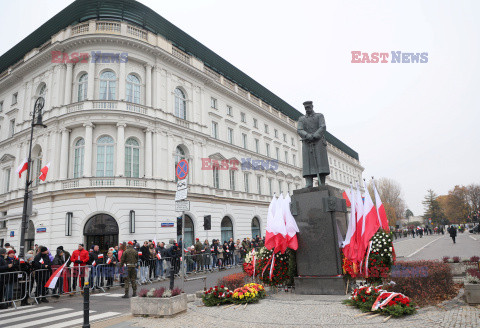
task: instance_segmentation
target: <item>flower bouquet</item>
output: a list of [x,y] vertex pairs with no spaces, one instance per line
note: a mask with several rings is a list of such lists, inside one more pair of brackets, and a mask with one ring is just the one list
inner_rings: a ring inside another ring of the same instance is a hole
[[218,286],[212,287],[206,291],[204,293],[202,300],[205,306],[214,306],[229,303],[231,298],[233,294],[228,288],[222,285]]
[[231,301],[236,304],[254,303],[259,301],[261,297],[259,291],[254,287],[249,284],[234,290]]

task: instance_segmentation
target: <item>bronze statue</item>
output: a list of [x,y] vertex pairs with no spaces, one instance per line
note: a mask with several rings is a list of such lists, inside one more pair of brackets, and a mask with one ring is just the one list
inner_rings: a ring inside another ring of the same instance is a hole
[[327,152],[327,144],[325,136],[326,128],[325,120],[323,114],[313,112],[313,101],[307,101],[302,104],[305,106],[306,115],[300,117],[298,121],[298,126],[297,131],[302,139],[303,172],[303,176],[306,180],[306,187],[313,187],[313,179],[316,175],[318,179],[319,185],[325,185],[326,176],[330,174]]

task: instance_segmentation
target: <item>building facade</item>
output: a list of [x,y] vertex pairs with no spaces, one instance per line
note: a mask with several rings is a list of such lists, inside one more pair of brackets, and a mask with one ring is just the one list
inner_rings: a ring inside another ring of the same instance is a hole
[[[202,45],[171,24],[169,32],[148,24],[148,17],[155,23],[162,17],[135,1],[124,0],[123,12],[117,17],[114,8],[119,1],[104,1],[108,6],[89,16],[89,0],[77,0],[1,57],[0,90],[0,243],[19,244],[21,218],[26,172],[20,180],[14,171],[28,154],[32,110],[37,97],[44,97],[43,121],[47,128],[35,128],[32,142],[33,212],[29,224],[27,242],[71,249],[80,242],[100,244],[104,248],[126,240],[177,240],[175,202],[176,181],[175,164],[186,158],[190,169],[188,177],[190,209],[186,214],[186,243],[193,243],[195,238],[228,240],[264,234],[268,204],[274,193],[287,192],[303,187],[301,164],[301,144],[295,129],[300,113]],[[331,172],[327,183],[344,190],[351,181],[361,180],[362,170],[357,153],[329,133],[327,137]],[[39,181],[40,169],[49,162],[50,166],[46,182]],[[204,215],[212,216],[212,231],[203,230]],[[130,18],[141,9],[146,14],[142,23]]]

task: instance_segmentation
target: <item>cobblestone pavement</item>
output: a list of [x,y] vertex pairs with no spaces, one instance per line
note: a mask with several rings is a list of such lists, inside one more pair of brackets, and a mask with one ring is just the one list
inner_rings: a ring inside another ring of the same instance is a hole
[[264,328],[281,327],[404,327],[462,327],[471,328],[480,326],[480,308],[468,306],[461,300],[457,300],[442,307],[431,307],[420,309],[416,315],[397,319],[393,318],[384,323],[386,316],[379,316],[370,318],[365,316],[357,317],[361,312],[357,309],[341,304],[345,296],[324,296],[299,295],[281,292],[262,300],[256,304],[251,304],[246,307],[242,306],[224,307],[203,307],[200,300],[189,304],[188,311],[170,318],[150,318],[132,317],[121,325],[105,326],[103,327],[142,327],[146,328],[163,326],[188,328],[201,327],[227,327],[231,328],[256,327]]

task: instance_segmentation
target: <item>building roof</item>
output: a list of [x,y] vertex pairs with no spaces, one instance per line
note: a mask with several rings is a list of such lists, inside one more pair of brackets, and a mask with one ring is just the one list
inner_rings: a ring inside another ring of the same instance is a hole
[[[50,40],[52,36],[61,30],[69,26],[92,19],[105,20],[119,20],[128,22],[160,35],[172,42],[175,46],[189,54],[198,58],[208,67],[219,73],[286,115],[296,121],[303,114],[237,68],[195,39],[146,6],[134,0],[76,0],[45,23],[0,57],[0,73],[4,71],[19,61],[30,51],[43,45]],[[333,145],[358,160],[358,153],[327,132],[326,139]]]

